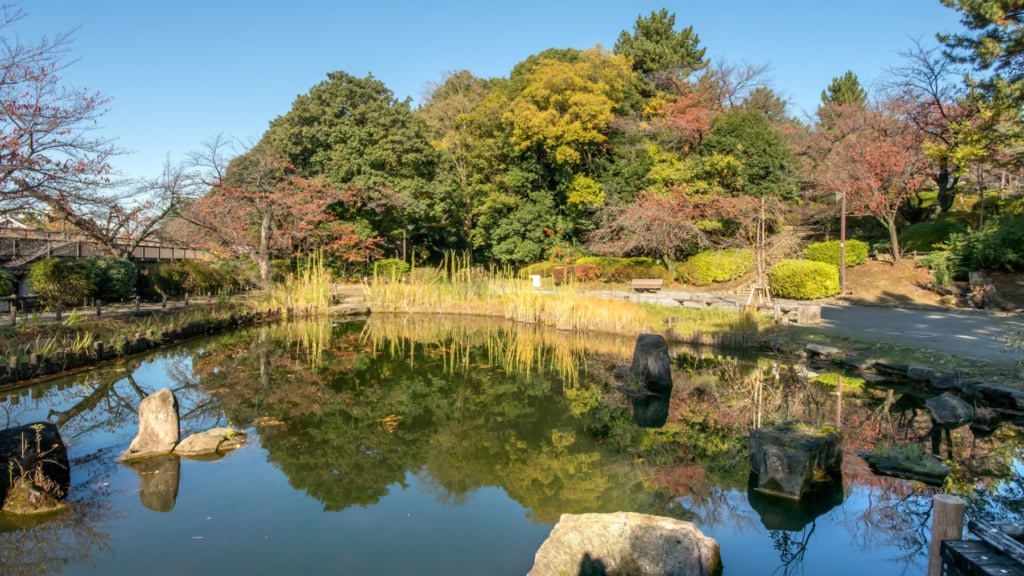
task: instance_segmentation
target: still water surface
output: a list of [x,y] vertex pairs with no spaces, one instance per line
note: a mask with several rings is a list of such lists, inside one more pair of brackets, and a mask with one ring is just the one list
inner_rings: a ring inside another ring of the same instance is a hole
[[[0,573],[7,575],[80,574],[466,574],[525,575],[536,551],[562,513],[633,511],[690,519],[721,544],[725,574],[922,574],[926,563],[930,490],[905,481],[875,477],[851,454],[846,454],[843,484],[812,506],[785,506],[747,492],[748,470],[745,434],[752,422],[794,417],[820,423],[839,416],[850,445],[863,444],[869,434],[914,436],[920,400],[892,390],[871,390],[845,395],[841,412],[810,392],[760,393],[761,403],[752,406],[748,377],[766,361],[726,359],[731,367],[693,377],[679,370],[667,425],[652,430],[636,426],[628,402],[610,388],[610,368],[629,361],[633,340],[596,336],[580,337],[484,323],[449,320],[373,319],[368,323],[308,323],[255,328],[191,343],[122,364],[56,380],[0,399],[0,424],[6,427],[46,419],[59,423],[72,459],[71,510],[41,523],[0,519]],[[138,400],[163,386],[173,388],[180,403],[184,433],[227,424],[248,430],[250,444],[215,461],[169,460],[141,474],[115,460],[135,435]],[[997,490],[973,506],[979,516],[1020,519],[1019,431],[1010,427],[982,439],[958,431],[952,449],[986,473],[976,481]],[[732,420],[727,427],[706,417],[713,412]]]

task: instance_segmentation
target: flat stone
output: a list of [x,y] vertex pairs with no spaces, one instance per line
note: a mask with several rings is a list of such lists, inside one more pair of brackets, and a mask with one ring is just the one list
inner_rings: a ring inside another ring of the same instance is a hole
[[247,436],[245,432],[223,427],[218,427],[203,432],[190,435],[174,448],[174,454],[192,458],[222,454],[245,445],[247,441]]
[[704,535],[694,523],[670,518],[627,512],[608,514],[563,514],[536,554],[534,566],[527,576],[554,576],[562,574],[627,574],[639,576],[676,574],[698,576],[709,576],[721,574],[722,568],[719,545],[715,540]]
[[908,366],[906,373],[908,378],[912,380],[932,382],[937,373],[937,371],[931,368],[922,366]]
[[811,343],[806,345],[805,349],[810,357],[820,357],[831,358],[839,355],[842,351],[838,348],[830,346],[815,344]]

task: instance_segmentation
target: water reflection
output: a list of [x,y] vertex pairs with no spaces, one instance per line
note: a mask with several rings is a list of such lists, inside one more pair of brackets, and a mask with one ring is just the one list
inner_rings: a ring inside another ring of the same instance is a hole
[[[572,334],[477,320],[379,316],[364,323],[305,322],[251,328],[27,390],[2,404],[9,425],[49,415],[78,455],[118,454],[134,436],[137,402],[156,389],[170,385],[181,403],[182,426],[193,431],[227,423],[256,432],[260,461],[286,480],[288,494],[276,493],[269,500],[290,501],[292,491],[340,519],[358,513],[375,536],[373,510],[417,490],[447,507],[472,508],[476,495],[495,492],[520,507],[531,523],[547,527],[563,513],[637,511],[692,520],[721,542],[727,573],[769,573],[775,569],[844,574],[841,549],[859,555],[857,574],[899,560],[912,569],[919,561],[928,517],[927,490],[903,481],[874,477],[852,452],[880,441],[927,441],[931,422],[918,397],[893,388],[844,391],[842,411],[835,391],[812,384],[778,358],[743,360],[688,351],[701,362],[683,365],[673,347],[672,386],[634,399],[613,391],[612,367],[630,361],[636,339]],[[748,489],[747,435],[752,426],[795,418],[818,425],[839,417],[846,435],[844,480],[813,500],[782,505]],[[977,516],[1020,515],[1019,431],[1005,427],[983,437],[960,427],[948,437]],[[146,527],[174,521],[188,500],[206,503],[207,482],[219,483],[216,466],[193,472],[174,457],[144,462],[121,490],[150,513]],[[123,547],[116,512],[127,505],[102,489],[71,490],[79,504],[95,499],[103,506],[76,508],[75,525],[56,522],[21,529],[17,538],[51,538],[50,530],[82,530],[91,536],[76,540],[83,553],[54,549],[71,566]],[[83,469],[114,476],[104,456],[83,464]],[[230,487],[242,503],[259,499],[244,482]],[[252,513],[241,503],[227,514],[243,527]],[[537,543],[528,541],[521,553],[529,562]],[[451,527],[443,535],[452,541],[467,537]],[[311,516],[295,516],[294,526],[315,523]],[[999,487],[1001,497],[978,491],[980,481],[985,489]],[[293,506],[275,512],[286,518],[302,506]],[[61,568],[51,566],[37,573],[57,573]]]

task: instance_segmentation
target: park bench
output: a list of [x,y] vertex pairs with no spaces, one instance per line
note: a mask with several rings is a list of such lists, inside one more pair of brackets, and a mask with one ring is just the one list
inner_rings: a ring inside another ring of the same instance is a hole
[[635,291],[640,292],[657,292],[664,286],[664,279],[632,279],[629,286]]

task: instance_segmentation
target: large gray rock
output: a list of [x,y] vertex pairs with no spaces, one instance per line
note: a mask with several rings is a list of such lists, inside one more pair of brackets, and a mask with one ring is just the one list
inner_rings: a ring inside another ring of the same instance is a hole
[[181,456],[193,458],[206,458],[220,456],[227,452],[238,448],[246,444],[247,436],[245,432],[223,427],[218,427],[203,432],[190,435],[174,448],[174,453]]
[[816,481],[840,476],[842,463],[841,434],[832,427],[816,430],[790,422],[770,427],[756,429],[751,432],[749,443],[751,469],[757,476],[755,489],[782,497],[797,499],[813,489]]
[[46,512],[63,507],[70,483],[70,465],[66,447],[56,426],[48,421],[0,430],[0,507],[6,512],[17,514],[30,514]]
[[971,405],[959,397],[949,392],[945,392],[940,395],[928,399],[925,404],[930,413],[935,424],[945,427],[954,428],[970,423],[973,418],[974,411]]
[[675,519],[627,512],[610,514],[563,514],[547,539],[536,554],[534,566],[527,576],[586,575],[628,574],[640,576],[653,575],[717,576],[723,573],[719,547],[716,541],[706,536],[692,523]]
[[656,393],[660,391],[672,388],[671,361],[669,357],[667,343],[663,335],[647,334],[640,334],[636,342],[630,371],[638,383],[647,390]]
[[144,398],[140,403],[139,410],[139,431],[126,452],[121,455],[121,460],[125,461],[170,453],[179,442],[179,408],[178,403],[172,391],[168,388],[164,388]]

